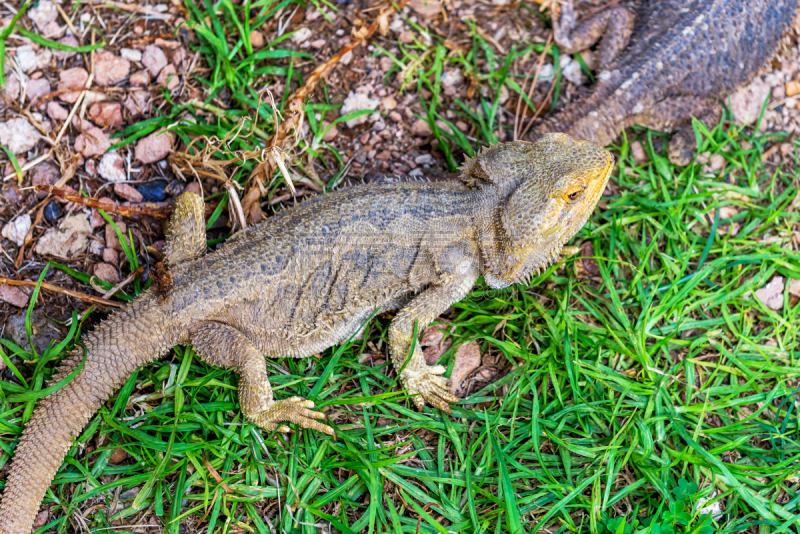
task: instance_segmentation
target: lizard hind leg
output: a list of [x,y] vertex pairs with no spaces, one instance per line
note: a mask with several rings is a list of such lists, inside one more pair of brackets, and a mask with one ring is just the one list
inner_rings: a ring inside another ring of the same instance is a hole
[[166,234],[165,255],[167,264],[171,266],[200,257],[206,253],[205,208],[203,198],[193,192],[186,192],[178,197],[173,207],[173,211]]
[[326,418],[324,413],[313,410],[314,402],[300,397],[293,397],[276,402],[267,376],[265,359],[255,345],[240,331],[226,324],[212,321],[204,321],[192,327],[190,331],[191,342],[200,358],[208,364],[220,367],[236,369],[240,376],[238,392],[240,405],[244,416],[253,423],[267,430],[290,431],[287,426],[279,423],[286,421],[292,422],[302,427],[316,430],[334,436],[334,429],[320,421]]
[[697,144],[691,118],[695,117],[710,129],[718,123],[722,113],[722,108],[716,99],[702,96],[676,96],[660,101],[635,117],[633,123],[653,130],[665,132],[675,132],[669,141],[668,154],[670,161],[676,166],[686,166],[691,162],[697,150]]

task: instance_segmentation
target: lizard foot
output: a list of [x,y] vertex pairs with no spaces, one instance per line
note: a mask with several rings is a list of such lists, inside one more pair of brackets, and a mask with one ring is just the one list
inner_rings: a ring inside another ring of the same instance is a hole
[[251,418],[254,423],[267,430],[278,430],[282,432],[290,432],[289,426],[279,425],[278,422],[285,421],[292,422],[302,427],[316,430],[335,437],[334,429],[318,420],[327,418],[324,413],[312,410],[315,405],[313,401],[297,396],[273,402],[263,411]]
[[414,394],[413,400],[418,409],[422,409],[426,403],[438,408],[448,413],[452,413],[449,403],[458,402],[459,398],[449,393],[446,384],[447,380],[442,375],[446,369],[440,365],[426,366],[419,368],[406,369],[402,372],[401,379],[405,388],[409,393]]

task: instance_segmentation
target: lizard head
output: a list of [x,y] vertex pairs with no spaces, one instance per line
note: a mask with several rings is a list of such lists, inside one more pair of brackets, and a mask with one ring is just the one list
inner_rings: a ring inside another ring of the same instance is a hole
[[499,207],[499,216],[495,224],[499,242],[494,254],[486,258],[485,280],[492,287],[504,287],[514,283],[527,282],[557,259],[564,244],[578,232],[592,213],[607,183],[614,161],[613,156],[599,145],[586,141],[576,141],[564,134],[547,134],[534,143],[516,142],[493,147],[467,163],[473,167],[482,169],[488,181],[508,179],[509,174],[515,176],[517,185]]

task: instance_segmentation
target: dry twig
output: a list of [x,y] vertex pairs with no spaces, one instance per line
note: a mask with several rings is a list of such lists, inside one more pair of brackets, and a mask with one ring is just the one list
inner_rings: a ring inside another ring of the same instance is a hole
[[[67,289],[45,282],[41,282],[41,288],[54,292],[64,294],[97,305],[118,308],[122,307],[122,304],[115,302],[106,299]],[[14,280],[6,278],[0,278],[0,284],[4,284],[14,286],[35,287],[39,282],[20,280]]]

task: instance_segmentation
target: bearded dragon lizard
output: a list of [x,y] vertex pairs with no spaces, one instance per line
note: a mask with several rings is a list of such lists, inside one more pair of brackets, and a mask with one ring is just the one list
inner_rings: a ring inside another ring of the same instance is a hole
[[536,142],[515,142],[489,147],[464,164],[461,181],[376,184],[350,188],[314,198],[233,236],[217,251],[207,254],[203,199],[190,192],[178,197],[166,236],[165,262],[172,282],[161,290],[154,285],[82,338],[86,351],[76,350],[63,361],[51,381],[58,382],[83,365],[81,370],[66,386],[39,401],[17,447],[0,507],[0,534],[29,534],[41,500],[74,440],[96,410],[120,387],[135,369],[162,356],[174,345],[191,344],[200,358],[209,364],[235,370],[239,375],[239,401],[245,418],[264,429],[288,431],[285,421],[332,435],[333,430],[311,400],[295,397],[275,400],[268,380],[265,356],[300,358],[318,353],[358,332],[375,310],[398,310],[389,327],[389,355],[404,387],[420,410],[426,403],[450,413],[449,403],[459,400],[447,391],[443,365],[428,366],[418,343],[412,343],[416,324],[422,329],[454,303],[465,297],[480,276],[494,289],[526,282],[558,258],[564,244],[584,225],[602,195],[614,162],[611,154],[598,145],[551,133]]

